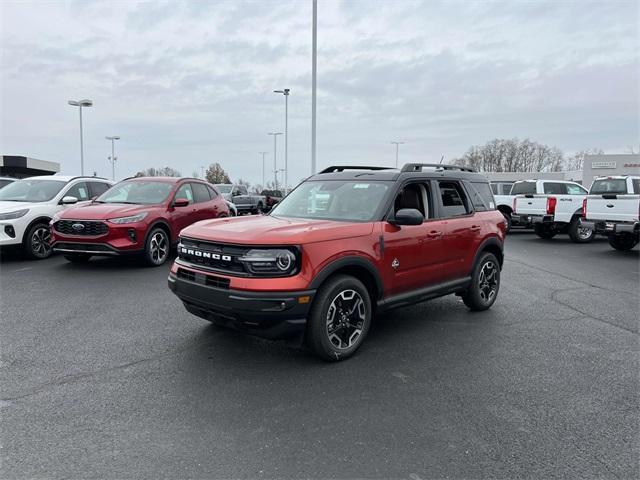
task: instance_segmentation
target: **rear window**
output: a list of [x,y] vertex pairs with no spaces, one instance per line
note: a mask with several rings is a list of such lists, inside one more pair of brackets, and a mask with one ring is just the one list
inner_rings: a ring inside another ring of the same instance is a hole
[[592,184],[590,194],[598,195],[599,194],[626,194],[627,192],[626,179],[598,179]]
[[511,190],[511,195],[528,194],[536,194],[536,186],[535,182],[515,182]]
[[557,195],[567,194],[567,189],[566,184],[554,182],[545,182],[543,185],[544,194],[559,194]]
[[633,178],[632,183],[634,189],[634,193],[636,194],[640,194],[640,179],[634,179]]

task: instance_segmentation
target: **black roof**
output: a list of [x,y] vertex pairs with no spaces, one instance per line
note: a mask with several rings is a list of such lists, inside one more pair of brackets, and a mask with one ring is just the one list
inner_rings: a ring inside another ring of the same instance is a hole
[[469,168],[450,165],[411,163],[403,165],[402,169],[398,169],[391,167],[367,166],[331,166],[308,178],[308,180],[362,180],[395,181],[413,177],[428,178],[452,178],[488,182],[488,177]]

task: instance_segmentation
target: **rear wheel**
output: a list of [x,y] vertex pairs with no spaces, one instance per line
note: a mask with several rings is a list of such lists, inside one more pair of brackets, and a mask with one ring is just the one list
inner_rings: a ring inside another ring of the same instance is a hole
[[594,237],[595,232],[591,229],[585,227],[581,225],[580,218],[576,216],[577,217],[573,217],[569,225],[568,232],[571,239],[574,243],[589,243]]
[[552,238],[558,233],[551,225],[540,223],[534,224],[534,231],[539,238],[548,239]]
[[306,337],[307,344],[318,356],[328,361],[338,361],[349,357],[358,349],[364,340],[370,327],[372,316],[372,307],[369,293],[363,284],[354,277],[346,275],[337,275],[328,280],[319,290],[310,312],[307,328]]
[[511,214],[507,212],[503,211],[501,212],[504,217],[506,224],[506,233],[510,232],[510,231],[512,227],[512,223]]
[[51,236],[50,232],[50,228],[47,223],[41,222],[43,223],[37,223],[29,228],[25,236],[23,244],[23,250],[27,258],[34,259],[44,259],[49,257],[52,253],[52,249],[50,243]]
[[66,259],[70,262],[75,263],[85,263],[90,260],[91,256],[90,254],[76,253],[74,254],[68,254],[64,255],[65,259]]
[[609,243],[614,249],[624,251],[631,250],[639,241],[637,237],[630,233],[621,233],[623,234],[610,235],[608,239],[609,239]]
[[481,311],[490,308],[496,300],[500,284],[500,266],[498,261],[494,254],[487,252],[482,254],[475,266],[472,275],[470,288],[462,295],[462,300],[467,307],[474,311]]
[[158,227],[153,229],[148,236],[145,244],[144,259],[146,264],[150,266],[159,266],[165,263],[169,255],[170,245],[168,236],[164,229]]

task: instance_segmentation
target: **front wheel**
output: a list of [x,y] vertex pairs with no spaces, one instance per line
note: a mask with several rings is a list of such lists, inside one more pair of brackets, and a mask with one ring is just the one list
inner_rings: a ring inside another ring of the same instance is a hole
[[546,239],[550,239],[554,237],[557,233],[553,226],[546,224],[538,223],[534,225],[534,230],[535,234],[541,238]]
[[630,233],[623,233],[621,234],[615,234],[609,235],[609,242],[610,246],[617,250],[624,251],[632,250],[639,241],[637,237]]
[[148,236],[145,244],[144,259],[146,264],[150,266],[159,266],[165,263],[169,255],[170,246],[169,243],[169,238],[164,229],[158,227],[153,229]]
[[580,218],[578,217],[573,217],[569,225],[568,232],[569,236],[574,243],[588,243],[592,241],[594,237],[594,231],[581,225]]
[[310,312],[307,328],[306,338],[307,344],[318,356],[328,361],[338,361],[353,355],[363,342],[369,330],[372,318],[372,308],[370,295],[363,283],[354,277],[346,275],[337,275],[328,280],[319,290]]
[[475,266],[472,275],[470,287],[462,296],[462,300],[467,307],[474,311],[481,311],[486,310],[491,307],[496,300],[500,285],[500,266],[498,261],[494,254],[487,252],[482,254]]
[[49,225],[46,223],[37,223],[30,227],[25,237],[23,244],[23,250],[26,257],[32,259],[44,259],[49,257],[52,253],[52,249],[50,243],[51,235]]

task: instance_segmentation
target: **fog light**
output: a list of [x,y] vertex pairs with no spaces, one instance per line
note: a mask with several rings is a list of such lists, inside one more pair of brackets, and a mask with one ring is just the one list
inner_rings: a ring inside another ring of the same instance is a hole
[[6,225],[4,230],[7,235],[12,238],[15,238],[16,234],[15,233],[14,227],[11,225]]
[[135,243],[137,241],[137,237],[135,229],[128,229],[128,236],[131,241]]

